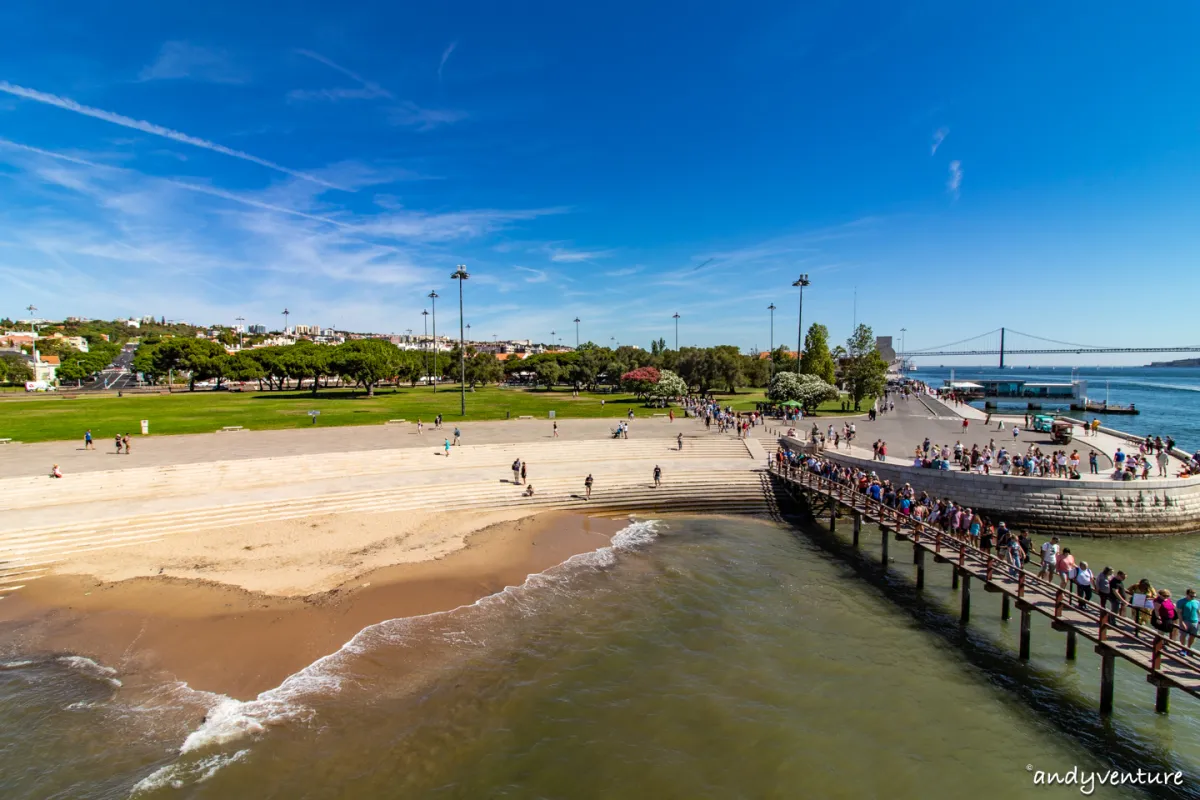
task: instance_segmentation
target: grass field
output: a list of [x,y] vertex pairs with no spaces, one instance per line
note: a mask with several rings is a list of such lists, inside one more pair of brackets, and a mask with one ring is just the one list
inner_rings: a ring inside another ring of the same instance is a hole
[[[138,433],[141,419],[149,420],[151,434],[211,433],[225,426],[240,425],[248,429],[279,429],[313,427],[308,411],[320,411],[316,426],[379,425],[390,419],[430,420],[440,412],[449,423],[460,420],[495,420],[529,415],[545,420],[552,409],[559,418],[624,417],[630,408],[642,418],[664,410],[649,408],[629,394],[584,394],[574,398],[569,390],[552,391],[488,387],[467,393],[467,416],[460,416],[458,387],[440,387],[435,393],[428,387],[383,389],[370,399],[365,394],[336,389],[320,392],[315,398],[308,392],[219,392],[203,391],[117,397],[79,395],[75,397],[44,395],[0,401],[0,437],[22,442],[34,442],[80,438],[89,427],[98,441],[118,433]],[[763,390],[747,389],[735,395],[717,394],[717,400],[738,410],[752,410],[763,397]],[[838,401],[821,406],[821,414],[841,414]]]

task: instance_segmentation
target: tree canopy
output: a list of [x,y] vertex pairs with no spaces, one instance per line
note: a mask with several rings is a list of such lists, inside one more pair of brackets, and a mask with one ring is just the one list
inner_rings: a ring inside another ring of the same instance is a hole
[[768,399],[776,403],[792,401],[800,403],[807,412],[814,412],[821,403],[836,399],[839,394],[837,388],[814,375],[783,372],[777,374],[771,381],[768,391]]
[[867,397],[876,397],[882,395],[885,388],[888,365],[879,354],[876,347],[874,334],[869,326],[860,324],[846,342],[847,362],[845,373],[846,387],[854,404],[854,410],[860,410],[861,401]]
[[800,370],[801,374],[815,375],[827,383],[836,384],[836,373],[835,364],[830,351],[828,339],[828,330],[824,324],[814,323],[810,328],[805,338],[804,349],[800,361]]

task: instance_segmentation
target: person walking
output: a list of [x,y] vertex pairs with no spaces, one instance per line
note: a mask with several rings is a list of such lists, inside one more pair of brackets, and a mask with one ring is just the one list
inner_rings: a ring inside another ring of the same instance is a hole
[[559,438],[558,424],[556,419],[553,423],[552,432],[552,438]]
[[1181,655],[1191,655],[1190,650],[1193,646],[1197,636],[1200,632],[1200,600],[1197,600],[1195,589],[1187,588],[1185,599],[1178,604],[1177,609],[1181,626],[1180,643],[1186,648],[1181,651]]
[[116,449],[116,454],[121,454],[123,450],[122,439],[119,433],[114,436],[114,442]]
[[1083,608],[1085,600],[1090,601],[1093,595],[1093,589],[1094,575],[1088,566],[1087,561],[1081,561],[1076,572],[1075,581],[1077,592],[1079,596],[1079,606]]
[[660,466],[656,465],[653,471],[653,475],[654,487],[657,488],[661,486],[661,481],[662,471]]
[[683,435],[681,431],[677,436],[677,449],[682,452],[683,446]]
[[1156,455],[1156,459],[1158,468],[1158,477],[1168,477],[1169,455],[1165,450],[1159,449]]
[[1089,462],[1090,474],[1099,474],[1098,455],[1094,449],[1089,452]]
[[669,409],[668,415],[669,419],[669,422],[673,423],[674,419],[674,416],[673,409]]
[[522,462],[520,470],[520,478],[521,484],[527,484],[527,462]]
[[514,485],[520,485],[520,473],[522,465],[522,461],[518,458],[513,461],[511,468],[513,473],[513,481]]
[[447,437],[444,441],[444,455],[448,458],[450,454],[451,442]]
[[89,428],[85,433],[85,450],[95,450],[94,445],[92,433]]
[[590,501],[593,485],[593,478],[590,473],[586,478],[584,483],[585,489],[585,499]]
[[418,417],[416,425],[418,435],[421,435],[423,431],[423,425],[422,420]]
[[1095,587],[1098,598],[1098,602],[1102,609],[1107,609],[1111,607],[1111,592],[1113,576],[1113,571],[1111,567],[1105,566],[1100,573],[1095,575]]
[[1068,588],[1067,580],[1073,580],[1075,576],[1075,561],[1070,548],[1064,548],[1058,557],[1056,567],[1060,588]]
[[459,446],[460,444],[461,433],[459,428],[456,426],[453,432],[453,446]]
[[1126,575],[1123,570],[1118,570],[1113,578],[1110,579],[1109,584],[1110,601],[1112,611],[1119,616],[1123,616],[1125,606],[1129,603],[1124,590],[1124,584],[1126,579]]
[[126,455],[131,454],[131,443],[130,438],[128,434],[124,434],[122,437],[122,443],[124,447],[124,451]]

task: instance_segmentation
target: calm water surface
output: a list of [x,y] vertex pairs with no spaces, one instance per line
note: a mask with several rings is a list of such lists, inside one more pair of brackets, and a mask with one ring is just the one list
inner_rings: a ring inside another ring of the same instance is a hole
[[[1168,718],[1152,713],[1153,693],[1143,675],[1118,664],[1117,711],[1111,727],[1096,723],[1099,661],[1084,647],[1073,665],[1063,661],[1064,638],[1039,622],[1034,631],[1035,659],[1026,666],[1015,661],[1016,622],[1001,623],[996,598],[976,591],[972,626],[964,633],[956,622],[948,572],[934,568],[925,597],[916,597],[902,552],[885,579],[877,571],[878,536],[866,536],[860,559],[843,560],[844,541],[751,520],[684,518],[637,526],[621,536],[623,547],[583,557],[478,604],[447,614],[385,623],[367,630],[340,654],[314,666],[254,703],[241,704],[171,686],[146,684],[79,660],[52,660],[0,668],[0,796],[7,798],[423,798],[1034,797],[1079,796],[1075,789],[1034,787],[1026,764],[1042,770],[1180,767],[1192,778],[1200,763],[1200,707],[1179,695]],[[1093,563],[1108,560],[1172,586],[1195,580],[1200,567],[1195,538],[1080,545]],[[1099,788],[1095,796],[1135,796]]]
[[[1124,405],[1133,404],[1142,412],[1137,415],[1096,415],[1104,425],[1140,435],[1172,435],[1179,446],[1189,452],[1200,450],[1200,368],[1102,367],[1084,367],[1073,370],[1068,367],[1017,367],[1001,371],[995,367],[955,367],[954,380],[989,380],[1018,379],[1047,382],[1069,382],[1072,377],[1088,381],[1088,395],[1094,401],[1104,401],[1107,392],[1110,403]],[[912,376],[938,388],[950,377],[951,369],[920,366]],[[1010,405],[1023,408],[1025,403],[998,401],[1002,408]],[[1044,408],[1051,409],[1054,404],[1044,403]]]

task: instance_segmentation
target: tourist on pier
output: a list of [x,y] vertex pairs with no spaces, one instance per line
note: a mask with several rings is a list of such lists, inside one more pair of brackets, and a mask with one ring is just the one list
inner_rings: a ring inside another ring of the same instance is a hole
[[1088,566],[1087,561],[1081,561],[1076,571],[1075,579],[1076,590],[1080,598],[1079,606],[1083,608],[1084,600],[1090,601],[1093,595],[1093,589],[1094,575]]
[[661,481],[662,471],[660,466],[656,465],[653,471],[653,476],[654,486],[657,488],[661,486]]
[[1060,548],[1059,538],[1055,536],[1041,546],[1041,553],[1042,563],[1037,577],[1050,581],[1053,577],[1056,570]]
[[1098,455],[1095,450],[1091,450],[1089,454],[1089,465],[1091,474],[1099,474]]
[[1158,469],[1158,477],[1169,477],[1168,471],[1169,463],[1169,454],[1161,448],[1161,439],[1156,444],[1157,452],[1156,456]]
[[1151,623],[1154,628],[1168,637],[1170,641],[1174,642],[1176,638],[1176,609],[1171,599],[1169,590],[1161,589],[1154,601],[1154,606],[1151,616]]
[[[1157,597],[1157,593],[1155,589],[1147,578],[1143,578],[1134,586],[1130,593],[1132,595],[1143,595],[1146,599],[1151,600]],[[1144,611],[1146,610],[1144,605],[1135,605],[1133,617],[1137,624],[1141,624]],[[1129,602],[1132,604],[1132,597]]]
[[520,475],[522,464],[521,460],[518,458],[513,461],[511,468],[513,473],[513,481],[514,485],[520,485]]
[[585,499],[590,501],[593,485],[593,478],[590,473],[586,478],[584,483],[585,487]]
[[1125,606],[1127,606],[1129,601],[1124,589],[1124,584],[1127,576],[1123,570],[1117,570],[1115,577],[1110,578],[1109,585],[1111,607],[1113,611],[1119,615],[1123,615]]
[[1013,568],[1010,573],[1012,579],[1017,579],[1021,570],[1023,569],[1023,563],[1027,556],[1027,551],[1022,547],[1019,539],[1010,535],[1008,543],[1008,558]]
[[1056,568],[1056,572],[1058,576],[1060,588],[1068,588],[1068,581],[1074,578],[1075,568],[1075,561],[1070,548],[1063,548],[1057,560]]
[[1188,649],[1181,652],[1189,656],[1189,651],[1193,646],[1197,636],[1200,632],[1200,600],[1197,599],[1195,590],[1189,587],[1186,591],[1186,598],[1177,605],[1181,630],[1180,635],[1180,642]]
[[1102,609],[1108,609],[1111,605],[1111,591],[1113,576],[1113,569],[1109,566],[1105,566],[1094,578],[1094,584],[1096,592],[1098,596],[1098,602]]

